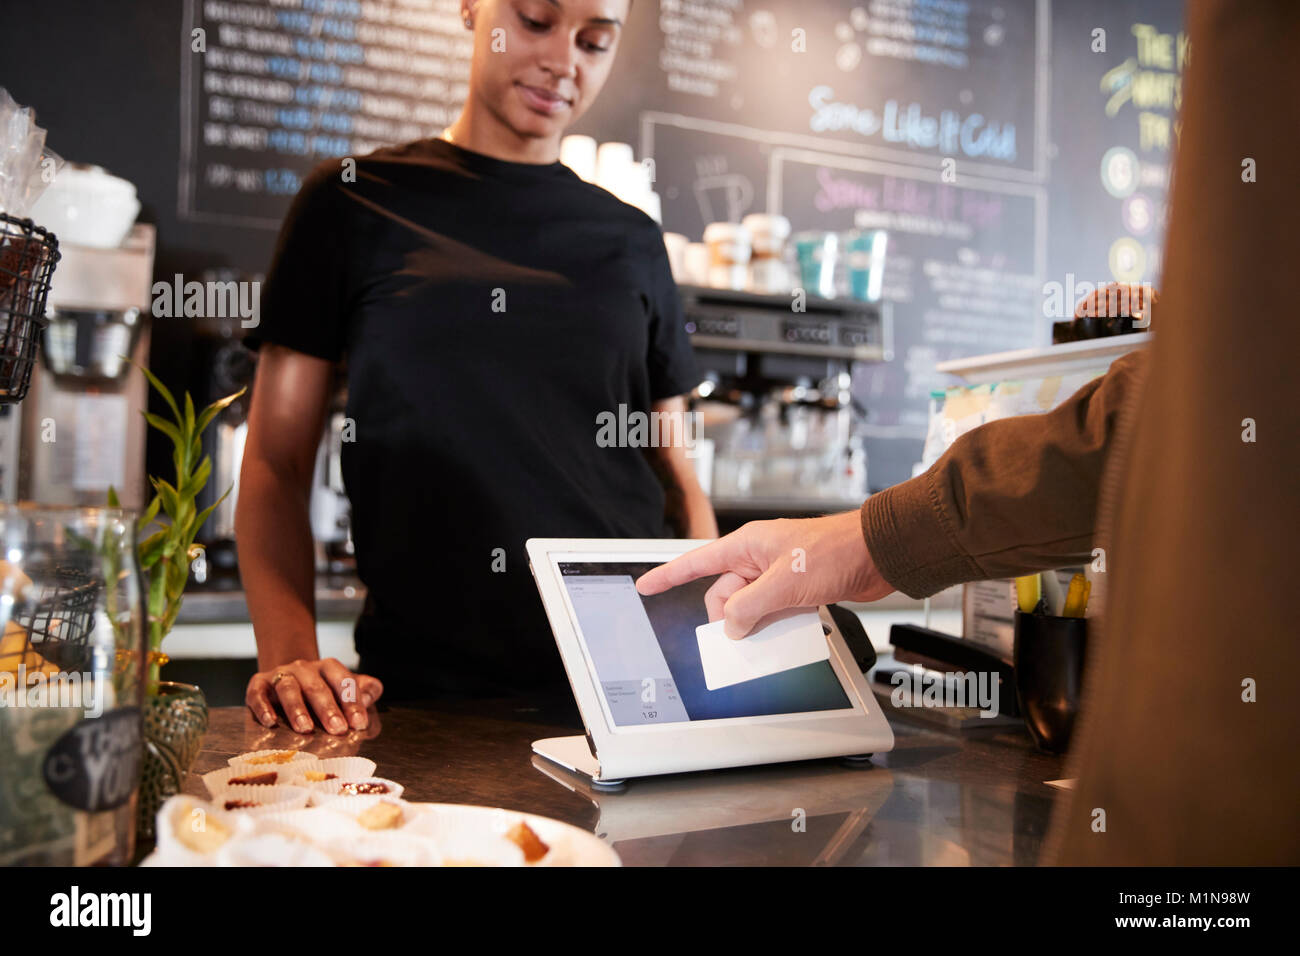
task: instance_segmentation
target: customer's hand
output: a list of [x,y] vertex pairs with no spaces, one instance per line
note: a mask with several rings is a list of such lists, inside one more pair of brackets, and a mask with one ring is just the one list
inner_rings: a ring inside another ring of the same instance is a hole
[[767,616],[789,608],[812,607],[841,600],[874,601],[895,590],[877,571],[862,534],[859,511],[825,517],[752,522],[726,536],[653,569],[635,582],[640,594],[651,595],[705,576],[722,575],[709,589],[705,598],[710,621],[725,619],[724,631],[734,640],[746,636]]
[[257,673],[250,679],[246,692],[246,704],[260,723],[268,727],[276,726],[275,704],[280,706],[291,728],[301,733],[312,731],[314,715],[328,732],[341,735],[350,729],[363,730],[369,725],[366,709],[382,695],[383,685],[378,679],[368,675],[354,673],[334,658],[320,660],[299,660]]

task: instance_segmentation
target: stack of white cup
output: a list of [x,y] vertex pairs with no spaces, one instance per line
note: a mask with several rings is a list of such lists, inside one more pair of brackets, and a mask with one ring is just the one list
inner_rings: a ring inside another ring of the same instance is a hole
[[661,198],[653,191],[651,164],[635,160],[632,145],[613,141],[597,145],[593,138],[579,135],[569,135],[561,140],[561,160],[583,179],[604,188],[623,201],[642,210],[658,223],[662,224]]

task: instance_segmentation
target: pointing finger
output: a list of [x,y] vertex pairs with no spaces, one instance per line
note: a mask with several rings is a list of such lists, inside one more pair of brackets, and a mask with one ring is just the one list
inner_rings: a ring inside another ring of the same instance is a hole
[[636,582],[637,591],[643,595],[653,595],[700,578],[731,570],[740,563],[741,551],[740,532],[738,531],[678,557],[642,575]]

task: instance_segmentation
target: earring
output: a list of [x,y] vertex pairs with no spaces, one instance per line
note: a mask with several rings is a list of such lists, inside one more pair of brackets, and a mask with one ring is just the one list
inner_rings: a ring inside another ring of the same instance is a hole
[[472,19],[467,16],[464,20],[464,24],[467,28],[472,29],[473,25]]

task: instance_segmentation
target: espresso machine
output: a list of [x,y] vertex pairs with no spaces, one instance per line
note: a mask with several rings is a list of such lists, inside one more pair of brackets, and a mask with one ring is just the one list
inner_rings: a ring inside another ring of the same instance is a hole
[[756,517],[821,513],[860,505],[867,495],[866,456],[857,426],[866,413],[852,397],[852,363],[882,360],[889,356],[887,305],[846,298],[807,298],[805,311],[792,311],[790,297],[691,285],[679,285],[688,330],[704,380],[693,396],[712,450],[712,466],[706,482],[721,524],[728,527]]

